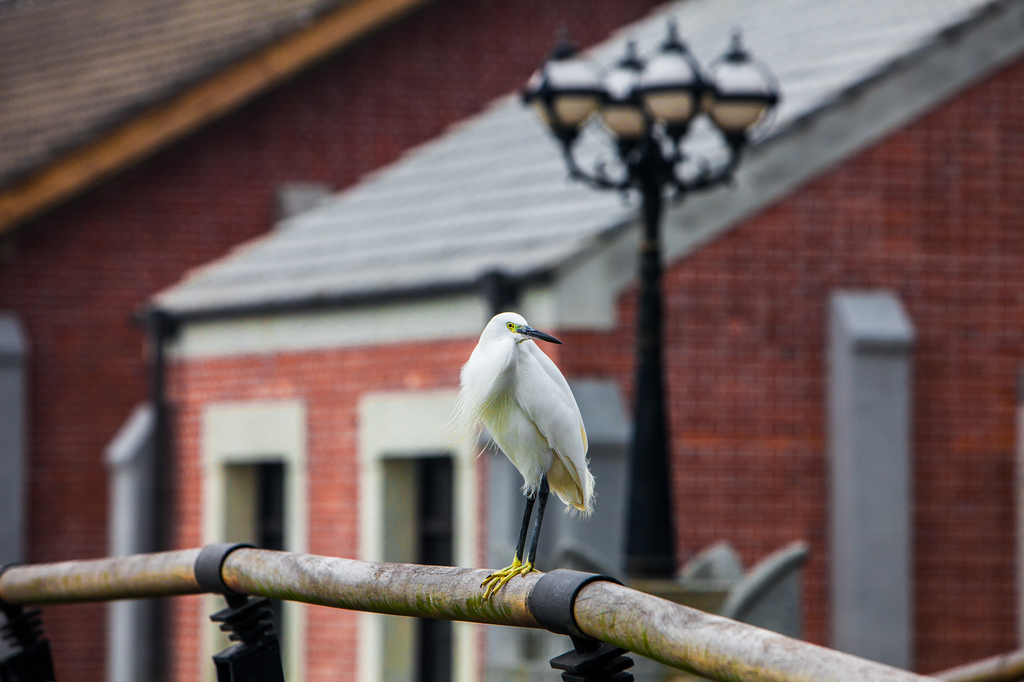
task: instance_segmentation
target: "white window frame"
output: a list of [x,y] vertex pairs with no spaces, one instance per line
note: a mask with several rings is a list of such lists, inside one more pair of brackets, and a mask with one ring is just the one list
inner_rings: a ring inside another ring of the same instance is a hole
[[[301,400],[211,402],[203,409],[201,449],[203,466],[203,540],[205,544],[225,541],[223,534],[227,517],[226,470],[228,466],[280,462],[285,466],[285,551],[303,553],[307,551],[308,514],[307,433],[306,406]],[[283,608],[288,631],[282,654],[286,680],[303,680],[305,671],[305,630],[306,608],[301,603],[286,601]],[[215,680],[215,671],[211,658],[219,641],[217,627],[209,621],[209,614],[224,607],[223,598],[211,595],[204,600],[202,656],[201,669],[206,680]]]
[[[362,398],[359,408],[360,506],[360,555],[366,561],[382,561],[384,554],[384,464],[387,459],[397,458],[404,459],[446,454],[453,459],[454,560],[457,565],[470,566],[476,564],[478,521],[476,456],[475,439],[469,437],[453,444],[450,426],[457,395],[455,388],[438,390],[367,394]],[[360,681],[375,682],[383,679],[384,616],[365,613],[360,615]],[[479,645],[476,625],[457,621],[453,626],[453,677],[456,682],[470,682],[476,678]]]

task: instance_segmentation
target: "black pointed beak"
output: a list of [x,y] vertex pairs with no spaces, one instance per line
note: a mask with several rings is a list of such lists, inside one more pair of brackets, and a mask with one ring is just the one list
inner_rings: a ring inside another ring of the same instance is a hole
[[535,339],[538,339],[557,344],[563,344],[560,340],[544,332],[532,328],[528,326],[523,326],[518,329],[520,333]]

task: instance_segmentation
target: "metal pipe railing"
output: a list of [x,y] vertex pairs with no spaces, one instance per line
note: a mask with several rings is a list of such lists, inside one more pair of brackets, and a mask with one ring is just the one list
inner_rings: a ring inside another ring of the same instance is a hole
[[[583,634],[675,667],[714,679],[754,682],[836,681],[921,682],[929,678],[692,609],[604,580],[595,580],[576,587],[566,598],[569,619]],[[534,573],[513,581],[486,601],[479,586],[489,570],[380,563],[239,547],[227,554],[220,566],[223,585],[238,593],[369,612],[536,628],[541,626],[535,589],[539,582],[557,574]],[[194,570],[200,549],[194,549],[118,558],[8,567],[0,576],[0,602],[10,605],[37,605],[171,596],[205,592]]]
[[194,566],[201,549],[189,549],[175,551],[91,560],[70,561],[44,564],[8,566],[0,576],[0,603],[15,605],[42,605],[177,596],[204,592],[195,579]]
[[225,585],[237,592],[344,609],[377,613],[535,628],[542,627],[527,607],[527,601],[534,585],[542,574],[534,573],[511,582],[488,600],[483,600],[480,584],[491,572],[481,569],[370,562],[324,556],[295,554],[243,548],[231,553],[222,567]]
[[1015,682],[1024,679],[1024,649],[1019,649],[1014,651],[994,656],[936,673],[936,677],[949,682]]

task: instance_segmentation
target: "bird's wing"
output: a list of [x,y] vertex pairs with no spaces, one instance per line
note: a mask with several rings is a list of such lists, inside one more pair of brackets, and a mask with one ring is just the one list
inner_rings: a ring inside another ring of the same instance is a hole
[[551,359],[532,340],[522,343],[522,349],[531,359],[535,360],[552,383],[557,393],[571,410],[582,425],[582,418],[577,404],[569,386],[563,375]]
[[579,489],[585,505],[591,495],[592,483],[587,469],[586,454],[588,447],[586,433],[578,406],[566,381],[554,363],[531,340],[520,344],[521,358],[519,364],[517,382],[517,398],[520,405],[533,421],[550,446],[555,452]]

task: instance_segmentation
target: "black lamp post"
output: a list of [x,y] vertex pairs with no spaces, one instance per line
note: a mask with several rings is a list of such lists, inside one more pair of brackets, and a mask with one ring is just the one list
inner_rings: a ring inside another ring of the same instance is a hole
[[[660,226],[663,204],[668,192],[678,200],[690,191],[710,188],[730,179],[753,130],[778,103],[778,89],[771,73],[744,50],[738,33],[734,34],[731,49],[712,63],[706,76],[670,22],[667,37],[659,52],[646,62],[639,57],[632,42],[622,60],[599,79],[590,65],[577,57],[576,51],[563,37],[544,66],[534,74],[523,93],[524,102],[533,104],[560,143],[570,176],[599,189],[623,191],[637,189],[642,199],[643,234],[640,246],[640,287],[638,297],[637,346],[634,425],[627,527],[626,568],[631,577],[670,578],[676,569],[674,545],[662,363],[662,304]],[[696,172],[685,171],[682,144],[695,116],[705,112],[721,134],[728,157],[716,167],[702,160]],[[580,168],[572,153],[580,131],[595,118],[614,141],[620,170],[610,176],[602,163],[589,173]]]

